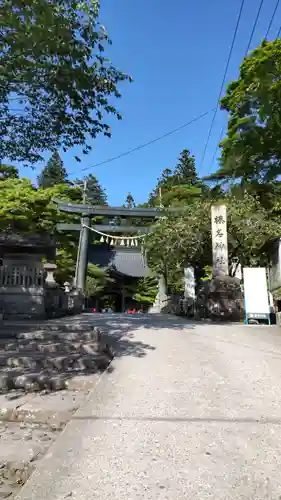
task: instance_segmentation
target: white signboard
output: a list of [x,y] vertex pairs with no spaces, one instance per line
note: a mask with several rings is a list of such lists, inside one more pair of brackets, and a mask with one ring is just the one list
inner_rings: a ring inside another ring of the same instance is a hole
[[195,300],[195,284],[194,269],[193,267],[189,267],[184,269],[184,295],[185,299],[190,299]]
[[265,268],[243,268],[244,286],[244,295],[245,307],[246,319],[252,318],[265,319],[269,319],[269,314],[270,312],[267,285],[266,270]]
[[227,211],[225,205],[213,205],[211,208],[212,232],[212,244],[213,266],[213,274],[222,273],[228,275],[228,255],[227,232]]

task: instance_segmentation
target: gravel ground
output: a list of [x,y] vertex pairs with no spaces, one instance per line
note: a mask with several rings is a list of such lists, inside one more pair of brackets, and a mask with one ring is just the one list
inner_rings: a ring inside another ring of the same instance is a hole
[[281,500],[281,330],[276,327],[246,327],[242,325],[192,325],[179,320],[151,316],[135,319],[115,316],[116,328],[123,332],[119,350],[109,373],[103,375],[96,387],[51,448],[17,498],[23,500],[61,500],[67,498],[89,500],[143,499],[148,500],[229,500]]
[[47,394],[41,393],[25,394],[14,391],[6,395],[0,395],[0,498],[14,498],[28,479],[53,443],[77,410],[87,397],[87,392],[80,389],[80,391],[61,391]]
[[56,429],[44,424],[38,424],[6,422],[1,422],[0,427],[0,498],[13,498],[19,491],[23,484],[25,484],[35,468],[57,436],[59,431]]

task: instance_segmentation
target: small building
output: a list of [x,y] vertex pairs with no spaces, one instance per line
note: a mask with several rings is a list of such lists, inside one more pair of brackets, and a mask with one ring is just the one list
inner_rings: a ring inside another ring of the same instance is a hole
[[24,235],[10,232],[6,233],[2,232],[0,235],[0,311],[4,318],[19,318],[44,317],[45,313],[45,305],[44,300],[45,292],[44,288],[45,280],[45,273],[42,260],[44,256],[48,259],[54,259],[55,255],[55,242],[53,237],[46,235]]
[[[66,293],[55,281],[53,274],[56,269],[55,260],[56,249],[54,237],[46,234],[24,235],[10,232],[0,234],[0,319],[41,319],[78,312],[82,311],[83,297],[74,292]],[[48,261],[43,264],[43,260]]]
[[[103,292],[102,295],[106,295],[110,298],[116,312],[121,312],[127,309],[132,308],[137,306],[136,302],[132,299],[132,294],[128,293],[129,289],[134,287],[138,279],[149,275],[149,269],[145,257],[142,253],[140,248],[116,246],[113,247],[106,243],[99,244],[89,245],[88,262],[97,265],[102,269],[110,271],[110,274],[114,280]],[[101,297],[96,305],[100,308],[104,307],[103,300]]]

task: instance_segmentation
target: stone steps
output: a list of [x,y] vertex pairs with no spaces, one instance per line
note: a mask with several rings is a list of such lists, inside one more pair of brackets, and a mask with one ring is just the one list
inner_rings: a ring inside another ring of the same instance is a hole
[[27,323],[14,324],[8,323],[0,324],[0,340],[25,338],[30,339],[58,338],[59,339],[65,336],[66,338],[73,339],[85,338],[86,339],[97,339],[100,335],[100,329],[87,324],[64,324],[46,323],[42,322],[39,324]]
[[75,369],[77,370],[94,368],[95,366],[103,368],[106,362],[108,362],[108,357],[104,354],[97,352],[89,354],[69,353],[66,355],[53,355],[49,353],[48,354],[37,352],[24,352],[20,353],[18,352],[8,351],[3,354],[0,353],[0,368],[6,367],[9,368],[44,369],[57,370],[61,371],[62,370]]
[[55,367],[48,369],[39,370],[21,367],[22,368],[8,368],[0,370],[0,391],[5,393],[5,392],[16,389],[20,389],[26,392],[31,392],[43,390],[54,391],[65,389],[68,387],[68,381],[73,377],[84,375],[88,375],[97,373],[106,369],[110,362],[109,358],[103,355],[100,359],[88,357],[87,359],[79,360],[80,366],[77,364],[73,367],[58,369],[60,368]]
[[[99,329],[95,328],[81,331],[79,330],[66,331],[62,330],[52,330],[44,329],[40,330],[23,332],[19,332],[15,338],[18,340],[39,341],[47,340],[50,341],[99,341],[101,338],[101,333]],[[3,340],[3,334],[2,337]]]
[[106,369],[113,357],[113,352],[103,338],[99,329],[86,326],[77,329],[77,325],[65,328],[65,325],[44,325],[44,328],[27,331],[10,331],[16,333],[10,337],[6,329],[4,338],[3,332],[0,340],[0,391],[5,393],[10,390],[19,389],[26,391],[37,391],[44,390],[53,391],[67,388],[68,382],[72,377],[93,374]]
[[57,353],[65,353],[65,354],[74,352],[84,354],[89,354],[99,352],[97,351],[103,352],[106,350],[107,346],[106,342],[102,339],[98,342],[94,341],[80,341],[82,342],[63,340],[59,342],[57,341],[42,340],[44,341],[29,340],[23,339],[10,341],[9,339],[4,341],[0,340],[0,355],[8,351],[12,353],[22,353],[33,352],[48,353],[52,354]]
[[0,498],[13,498],[30,475],[58,434],[85,400],[90,390],[94,388],[102,371],[108,367],[113,355],[111,348],[112,342],[111,338],[101,334],[99,328],[92,328],[89,321],[85,321],[82,314],[77,320],[60,323],[56,320],[47,322],[23,322],[0,324]]

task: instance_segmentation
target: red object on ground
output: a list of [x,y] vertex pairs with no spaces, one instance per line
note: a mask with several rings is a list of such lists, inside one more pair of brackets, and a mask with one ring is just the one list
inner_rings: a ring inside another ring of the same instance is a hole
[[93,308],[92,312],[93,310],[93,313],[95,313],[97,312],[96,308]]

